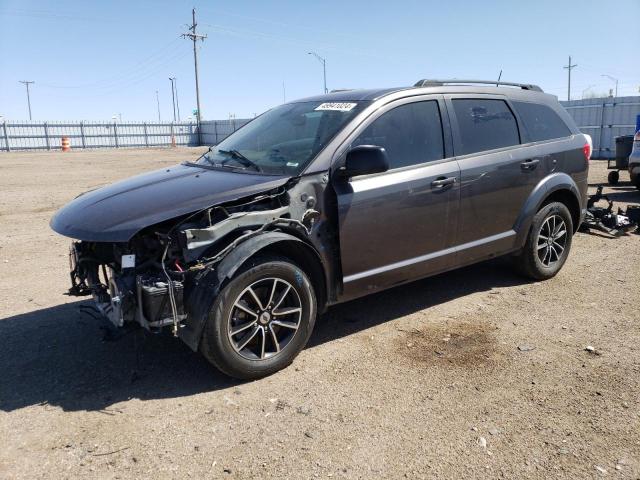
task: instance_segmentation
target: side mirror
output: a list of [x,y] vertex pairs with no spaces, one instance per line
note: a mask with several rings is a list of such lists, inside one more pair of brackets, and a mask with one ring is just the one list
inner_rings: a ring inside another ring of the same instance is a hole
[[360,145],[352,149],[347,153],[344,166],[339,169],[340,173],[344,176],[351,177],[376,173],[384,172],[389,169],[389,165],[386,151],[383,147],[372,145]]

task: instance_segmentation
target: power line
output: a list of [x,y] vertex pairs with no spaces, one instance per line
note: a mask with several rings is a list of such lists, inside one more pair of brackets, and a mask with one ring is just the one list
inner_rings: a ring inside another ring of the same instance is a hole
[[90,91],[67,94],[52,94],[51,96],[62,98],[79,98],[88,96],[95,97],[101,97],[111,95],[115,93],[120,94],[122,90],[136,85],[152,77],[165,70],[167,65],[172,64],[175,66],[175,62],[180,60],[190,53],[189,51],[179,51],[172,55],[166,58],[162,63],[154,66],[145,72],[139,72],[135,74],[129,79],[123,79],[114,84],[98,87],[94,90]]
[[196,117],[198,128],[199,143],[201,143],[201,131],[200,124],[202,116],[200,101],[199,88],[198,68],[197,45],[196,46],[198,40],[204,41],[208,37],[205,35],[199,35],[195,32],[197,26],[195,8],[192,8],[192,25],[188,27],[191,32],[182,34],[182,37],[191,39],[193,43],[194,64],[195,74],[196,97],[197,107]]
[[568,61],[568,65],[563,67],[563,68],[568,70],[568,84],[567,101],[571,101],[571,70],[579,65],[576,64],[572,65],[571,62],[571,56],[569,56]]
[[48,88],[61,89],[106,88],[125,82],[131,77],[138,76],[140,73],[145,74],[152,68],[156,68],[157,66],[167,64],[167,56],[181,53],[181,45],[176,44],[180,39],[179,35],[177,37],[165,44],[153,53],[142,59],[129,69],[123,70],[109,77],[92,82],[74,85],[61,85],[42,83],[40,85]]
[[57,20],[55,21],[66,20],[74,20],[86,22],[112,23],[121,22],[121,20],[116,18],[79,16],[43,11],[34,11],[18,9],[19,10],[8,10],[0,11],[0,15],[16,16],[38,18],[49,18]]
[[26,87],[27,98],[28,106],[29,118],[30,122],[32,120],[32,116],[30,100],[30,96],[29,85],[36,83],[33,81],[26,81],[22,80],[24,81],[19,81],[19,83],[23,83]]

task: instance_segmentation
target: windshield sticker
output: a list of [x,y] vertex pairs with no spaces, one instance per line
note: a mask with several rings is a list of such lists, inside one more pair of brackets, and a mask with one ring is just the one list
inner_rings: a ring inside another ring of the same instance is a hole
[[357,104],[357,103],[332,102],[331,102],[327,103],[323,103],[318,106],[314,109],[317,111],[334,111],[347,112],[352,110]]
[[297,162],[287,162],[286,165],[288,167],[298,167],[299,163]]

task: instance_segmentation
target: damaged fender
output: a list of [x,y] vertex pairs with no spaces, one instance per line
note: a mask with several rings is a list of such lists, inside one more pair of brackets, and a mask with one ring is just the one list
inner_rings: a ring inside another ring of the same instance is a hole
[[320,261],[320,257],[318,253],[311,245],[288,233],[280,231],[267,231],[241,243],[227,254],[223,259],[212,268],[203,271],[197,277],[188,302],[189,308],[187,318],[183,327],[179,331],[179,336],[192,350],[197,351],[207,318],[214,301],[222,287],[231,279],[242,265],[255,254],[269,246],[284,242],[295,242],[310,252]]

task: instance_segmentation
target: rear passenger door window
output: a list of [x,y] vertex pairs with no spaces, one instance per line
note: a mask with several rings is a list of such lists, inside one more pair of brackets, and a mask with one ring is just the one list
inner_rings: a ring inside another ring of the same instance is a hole
[[505,101],[494,99],[453,99],[452,102],[460,136],[460,144],[455,155],[463,155],[512,146],[520,144],[520,139],[516,119]]
[[366,145],[375,145],[384,147],[388,155],[390,169],[399,168],[423,163],[444,158],[444,148],[442,122],[437,101],[422,101],[399,106],[383,114],[371,123],[357,138],[351,146]]
[[545,105],[526,102],[520,102],[514,101],[513,104],[521,120],[528,135],[528,139],[533,142],[542,141],[566,137],[571,135],[570,129],[553,109]]

